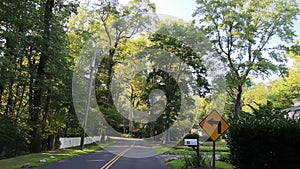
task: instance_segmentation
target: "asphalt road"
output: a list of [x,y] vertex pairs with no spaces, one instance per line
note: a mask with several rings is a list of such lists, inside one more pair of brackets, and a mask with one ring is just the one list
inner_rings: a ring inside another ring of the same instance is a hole
[[40,167],[37,169],[170,169],[162,160],[152,149],[148,143],[142,140],[138,139],[111,138],[117,143],[102,150],[95,151],[95,152],[75,157],[60,161],[59,162]]

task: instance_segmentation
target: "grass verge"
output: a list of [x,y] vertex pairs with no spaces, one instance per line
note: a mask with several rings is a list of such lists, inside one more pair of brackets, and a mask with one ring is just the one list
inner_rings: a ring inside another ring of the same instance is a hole
[[184,168],[185,164],[185,163],[184,159],[180,159],[176,160],[168,161],[167,164],[169,166],[173,169],[180,169]]
[[[0,163],[1,169],[20,169],[22,165],[26,163],[30,163],[32,166],[37,167],[45,165],[52,163],[58,162],[58,161],[72,157],[81,155],[93,152],[100,149],[110,145],[114,143],[113,141],[107,143],[99,145],[97,144],[93,144],[85,145],[83,150],[79,150],[79,147],[75,147],[63,149],[60,149],[52,151],[48,151],[39,153],[24,155],[12,158],[0,160]],[[43,163],[42,163],[38,161],[43,159],[47,161]],[[54,156],[56,158],[50,158],[50,156]]]
[[[220,156],[220,160],[218,161],[216,161],[216,168],[221,169],[233,169],[233,166],[230,164],[226,162],[229,158],[229,150],[225,142],[216,142],[216,154]],[[176,146],[163,153],[163,154],[176,155],[182,155],[195,154],[195,152],[191,147],[185,146]],[[200,155],[212,155],[212,142],[205,142],[200,145]],[[183,159],[187,157],[185,157],[182,159],[173,160],[166,163],[173,169],[183,169],[185,166],[185,159]],[[210,158],[205,158],[205,164],[210,165],[212,164],[212,159]]]
[[[174,160],[167,162],[168,167],[169,166],[173,169],[183,169],[185,165],[184,166],[185,162],[184,159],[177,159],[179,160]],[[220,161],[216,161],[216,168],[219,169],[233,169],[233,166],[232,165],[225,162]],[[211,164],[211,160],[206,160],[206,164],[211,165],[210,162]]]

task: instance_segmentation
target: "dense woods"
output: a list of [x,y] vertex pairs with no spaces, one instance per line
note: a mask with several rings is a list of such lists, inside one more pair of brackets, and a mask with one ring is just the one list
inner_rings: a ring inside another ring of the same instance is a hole
[[66,22],[76,10],[77,5],[72,3],[66,4],[62,1],[46,0],[48,1],[16,1],[6,0],[1,2],[1,51],[0,64],[1,80],[0,84],[1,88],[0,94],[1,102],[0,107],[1,131],[0,152],[2,156],[7,157],[14,156],[26,152],[39,152],[48,148],[49,139],[51,135],[76,135],[76,130],[80,129],[72,107],[71,88],[70,80],[72,73],[71,67],[74,62],[70,55],[66,33]]
[[[180,20],[172,21],[160,21],[153,15],[146,15],[155,12],[155,5],[148,0],[132,0],[126,5],[120,5],[117,0],[101,0],[92,5],[75,1],[53,0],[30,0],[26,1],[2,0],[0,5],[0,159],[52,149],[51,143],[61,137],[79,137],[82,130],[81,124],[77,118],[83,118],[83,111],[76,115],[72,95],[72,79],[74,70],[85,45],[93,39],[99,49],[97,57],[102,57],[102,61],[96,63],[95,82],[96,86],[95,91],[98,105],[107,123],[120,133],[125,133],[135,137],[151,137],[168,129],[178,118],[182,103],[190,103],[199,105],[193,115],[184,111],[181,123],[197,124],[196,115],[207,113],[212,100],[211,95],[214,89],[207,72],[210,68],[205,63],[205,57],[217,57],[226,67],[224,74],[227,84],[223,98],[227,95],[224,113],[237,118],[245,112],[252,113],[261,106],[272,104],[272,108],[277,110],[290,107],[295,99],[300,98],[299,71],[299,41],[293,41],[297,38],[293,29],[295,20],[299,11],[297,2],[292,0],[283,2],[275,0],[246,2],[231,0],[225,2],[196,0],[198,5],[195,9],[195,21],[186,23]],[[176,57],[183,62],[175,63],[164,59],[168,72],[157,69],[140,71],[127,83],[111,85],[115,74],[124,78],[132,76],[130,70],[139,64],[139,57],[145,57],[154,67],[164,63],[154,59],[156,55],[163,55],[161,51],[167,51],[172,59]],[[155,122],[143,122],[137,112],[148,110],[152,104],[148,97],[155,88],[164,92],[167,107]],[[179,70],[183,63],[189,68],[185,71],[192,74],[193,81],[189,82],[185,78],[179,80],[170,75]],[[281,74],[281,78],[272,81],[266,85],[253,83],[254,77],[271,75],[271,73]],[[96,130],[94,134],[103,134],[103,124],[99,122],[93,126]],[[180,138],[169,133],[163,140],[167,141]],[[287,59],[295,60],[293,67],[288,68],[286,64]],[[279,38],[274,47],[267,44],[274,38]],[[116,87],[126,93],[111,92],[111,88]],[[180,91],[179,85],[186,84],[188,91]],[[189,98],[189,93],[191,93],[202,99]],[[171,132],[180,132],[185,129],[178,127]],[[185,104],[184,110],[191,110],[190,104]],[[151,53],[138,53],[153,49],[157,49]],[[184,43],[190,40],[195,43]],[[81,100],[83,105],[87,100]],[[119,107],[125,112],[120,112]],[[138,59],[134,60],[135,55]],[[118,102],[113,101],[117,98]]]

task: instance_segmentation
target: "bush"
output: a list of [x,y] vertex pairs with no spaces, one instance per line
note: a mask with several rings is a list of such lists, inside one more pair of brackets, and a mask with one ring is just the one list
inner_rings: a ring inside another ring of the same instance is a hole
[[186,134],[184,137],[184,139],[199,139],[199,135],[194,133],[188,133],[190,134]]
[[[192,154],[185,155],[183,159],[184,160],[184,164],[183,168],[185,169],[190,168],[196,168],[198,164],[197,165],[198,161],[198,158],[196,154],[194,153],[190,153]],[[200,166],[198,167],[202,167],[206,166],[205,161],[205,159],[201,156],[203,155],[200,155],[199,160],[199,164]]]
[[0,159],[12,157],[16,155],[16,144],[18,139],[20,139],[20,134],[19,129],[17,125],[15,125],[14,121],[8,116],[0,116]]
[[293,169],[300,168],[300,159],[299,161],[300,153],[300,123],[294,120],[282,118],[273,119],[265,117],[261,118],[257,118],[256,116],[246,116],[232,122],[228,132],[228,145],[230,149],[230,161],[236,168],[245,169],[277,169],[288,168]]

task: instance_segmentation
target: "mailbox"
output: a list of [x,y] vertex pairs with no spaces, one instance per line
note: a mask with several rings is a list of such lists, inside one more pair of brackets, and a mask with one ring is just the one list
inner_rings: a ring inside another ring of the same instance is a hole
[[198,144],[198,139],[184,139],[184,145],[189,146],[197,146]]

